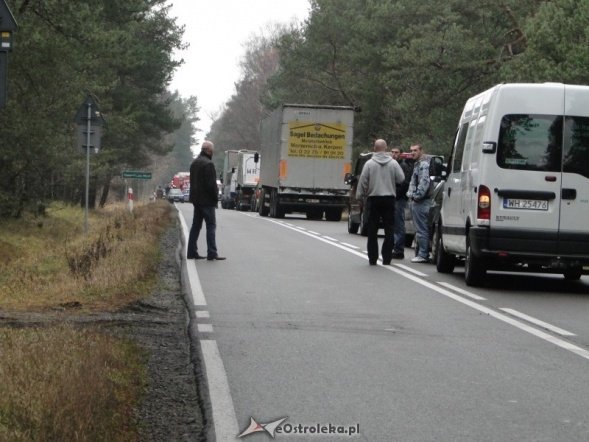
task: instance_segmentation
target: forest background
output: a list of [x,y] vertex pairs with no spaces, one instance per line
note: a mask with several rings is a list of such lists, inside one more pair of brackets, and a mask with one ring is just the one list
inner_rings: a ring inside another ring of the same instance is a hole
[[125,196],[124,170],[152,171],[149,192],[167,183],[176,172],[187,170],[195,148],[205,137],[215,141],[217,168],[221,167],[224,149],[259,149],[259,122],[281,103],[344,105],[355,107],[354,154],[368,150],[375,138],[385,138],[392,145],[406,146],[420,141],[430,153],[449,155],[458,118],[465,99],[500,82],[558,82],[589,85],[589,2],[576,0],[507,0],[495,2],[472,0],[313,0],[307,21],[268,29],[248,40],[241,63],[242,75],[235,85],[235,92],[215,118],[209,134],[199,133],[198,97],[183,97],[168,88],[175,69],[183,62],[173,54],[184,47],[183,30],[170,15],[169,0],[97,0],[91,1],[7,0],[20,29],[14,35],[13,49],[8,55],[8,101],[5,109],[0,109],[0,218],[17,218],[27,211],[40,211],[54,200],[84,205],[85,155],[76,145],[74,115],[89,93],[97,99],[105,122],[100,153],[92,154],[89,203],[92,208]]

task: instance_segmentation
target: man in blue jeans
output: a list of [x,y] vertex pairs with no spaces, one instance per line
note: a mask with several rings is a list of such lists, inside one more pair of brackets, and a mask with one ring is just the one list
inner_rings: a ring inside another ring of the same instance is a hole
[[406,233],[405,226],[405,211],[407,204],[407,194],[412,173],[412,166],[406,160],[401,158],[402,149],[399,147],[392,147],[391,152],[392,158],[398,162],[404,173],[405,179],[402,183],[397,185],[396,194],[394,226],[394,241],[392,259],[404,259],[405,237]]
[[429,225],[428,221],[431,204],[431,196],[430,159],[424,152],[421,145],[417,144],[409,147],[415,161],[407,196],[411,205],[411,211],[416,233],[416,241],[419,254],[410,261],[416,263],[426,263],[430,262],[429,253]]
[[216,244],[216,221],[215,212],[218,201],[218,189],[216,179],[216,173],[212,158],[214,150],[214,146],[212,142],[208,141],[204,141],[201,148],[201,152],[197,158],[193,161],[190,167],[190,200],[194,207],[193,221],[188,240],[187,249],[187,259],[204,259],[205,257],[198,254],[197,247],[197,242],[204,219],[206,226],[207,260],[211,261],[216,260],[225,260],[226,258],[218,255]]

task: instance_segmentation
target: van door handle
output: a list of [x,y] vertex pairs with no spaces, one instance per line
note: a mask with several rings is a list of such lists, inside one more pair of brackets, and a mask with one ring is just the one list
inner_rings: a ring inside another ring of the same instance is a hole
[[563,199],[568,200],[572,200],[576,199],[576,189],[566,188],[562,188],[561,193],[562,200]]

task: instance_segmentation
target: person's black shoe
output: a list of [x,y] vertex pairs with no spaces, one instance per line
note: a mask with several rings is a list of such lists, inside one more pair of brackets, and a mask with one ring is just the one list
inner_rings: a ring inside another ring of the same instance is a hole
[[208,257],[207,256],[207,260],[211,261],[216,260],[226,260],[226,257],[219,256],[217,255],[218,256]]
[[372,262],[374,261],[370,261],[369,264],[370,265],[377,265],[377,262],[376,261]]
[[393,252],[392,256],[392,259],[404,259],[404,254],[402,253],[397,252]]
[[187,259],[205,259],[205,257],[197,254],[195,255],[193,255],[187,256]]
[[383,261],[383,265],[390,265],[391,263],[391,261]]

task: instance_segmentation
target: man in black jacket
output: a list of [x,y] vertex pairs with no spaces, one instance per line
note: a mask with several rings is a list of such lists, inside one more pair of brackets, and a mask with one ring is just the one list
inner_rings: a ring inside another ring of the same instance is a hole
[[194,212],[193,221],[188,240],[187,249],[187,259],[204,259],[204,256],[199,256],[197,249],[197,242],[204,219],[206,226],[207,260],[225,260],[226,258],[218,255],[216,244],[216,222],[215,211],[218,201],[218,189],[216,179],[216,172],[212,159],[214,148],[213,142],[208,141],[204,141],[201,148],[201,152],[197,158],[193,161],[190,167],[190,200],[194,207]]

